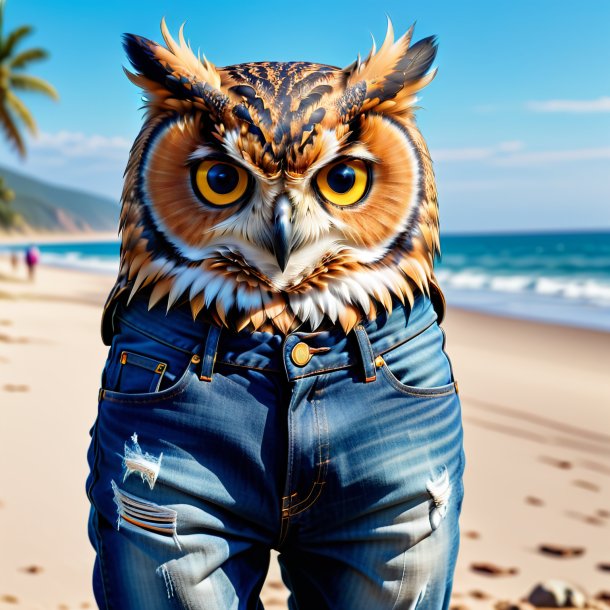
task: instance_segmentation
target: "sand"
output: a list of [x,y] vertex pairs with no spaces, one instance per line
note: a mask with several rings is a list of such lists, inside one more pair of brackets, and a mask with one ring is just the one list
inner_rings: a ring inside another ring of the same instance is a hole
[[[447,334],[446,350],[451,358],[462,401],[467,461],[459,559],[455,577],[453,608],[493,608],[498,600],[519,600],[541,579],[557,578],[578,584],[591,595],[610,590],[610,572],[599,567],[610,562],[610,334],[509,319],[450,309],[443,325]],[[97,406],[96,395],[106,350],[99,336],[100,309],[113,282],[113,277],[41,267],[35,284],[27,283],[23,269],[15,278],[5,257],[0,259],[0,608],[41,609],[96,608],[90,584],[94,554],[87,538],[88,501],[83,489],[88,471],[86,453]],[[280,583],[277,563],[273,562],[263,594],[266,608],[285,608],[286,592]],[[540,545],[557,545],[582,551],[574,556],[558,557],[539,551]],[[497,576],[484,573],[493,568],[501,569]]]

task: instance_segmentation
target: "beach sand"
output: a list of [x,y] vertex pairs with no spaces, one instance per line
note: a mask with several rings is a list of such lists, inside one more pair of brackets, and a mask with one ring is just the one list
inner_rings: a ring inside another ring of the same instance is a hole
[[[509,319],[450,309],[443,325],[447,334],[446,350],[451,359],[462,402],[466,453],[465,492],[461,523],[461,545],[454,587],[453,608],[493,608],[498,600],[519,600],[540,580],[557,578],[578,584],[592,596],[610,589],[610,334]],[[96,608],[90,584],[94,554],[87,537],[88,502],[84,487],[88,471],[86,456],[90,429],[96,416],[98,379],[107,354],[99,333],[101,307],[113,282],[113,277],[41,267],[35,284],[26,283],[23,267],[15,278],[5,257],[0,262],[0,608],[57,609]],[[277,564],[273,561],[263,593],[266,608],[285,608],[286,590],[281,586]],[[573,556],[556,556],[540,551],[541,544],[574,549]]]

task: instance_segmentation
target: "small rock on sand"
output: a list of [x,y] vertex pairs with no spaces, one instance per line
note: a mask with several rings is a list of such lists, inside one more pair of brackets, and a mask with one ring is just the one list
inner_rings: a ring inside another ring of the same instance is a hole
[[535,607],[552,608],[586,608],[587,602],[587,596],[583,591],[574,585],[560,580],[553,579],[538,584],[533,588],[526,600]]

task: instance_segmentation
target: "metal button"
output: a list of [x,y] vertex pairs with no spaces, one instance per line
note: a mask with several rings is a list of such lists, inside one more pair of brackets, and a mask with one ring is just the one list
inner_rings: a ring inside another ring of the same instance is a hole
[[293,362],[298,366],[305,366],[309,362],[312,357],[309,346],[303,342],[298,342],[293,348],[291,352],[291,357]]

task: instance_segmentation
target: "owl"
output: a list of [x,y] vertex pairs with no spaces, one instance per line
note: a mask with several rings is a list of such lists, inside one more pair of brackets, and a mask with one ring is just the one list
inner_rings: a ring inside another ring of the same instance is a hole
[[165,46],[133,34],[124,35],[124,47],[135,72],[125,71],[129,79],[143,91],[146,112],[143,125],[131,149],[125,175],[119,230],[121,237],[120,271],[105,308],[102,334],[109,338],[108,310],[119,297],[128,301],[141,292],[150,307],[188,305],[195,320],[198,316],[233,331],[263,331],[286,334],[298,329],[310,332],[339,326],[347,333],[361,321],[372,320],[400,301],[407,308],[419,290],[430,297],[441,320],[445,303],[433,271],[435,256],[440,253],[437,196],[431,158],[414,116],[416,93],[435,77],[436,37],[427,37],[411,45],[413,27],[395,41],[391,21],[383,44],[345,68],[303,61],[243,63],[220,68],[192,51],[180,27],[178,42],[171,37],[164,20],[160,23]]

